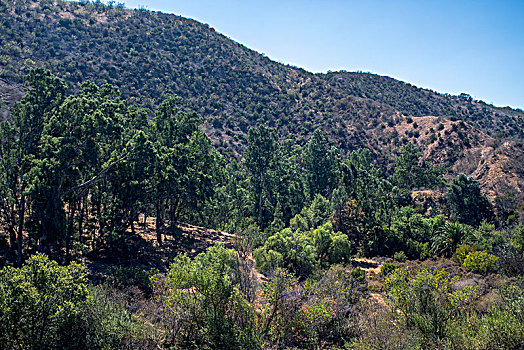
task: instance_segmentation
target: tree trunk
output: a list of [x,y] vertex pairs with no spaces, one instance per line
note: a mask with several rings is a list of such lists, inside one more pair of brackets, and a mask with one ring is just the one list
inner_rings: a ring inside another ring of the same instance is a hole
[[84,243],[83,234],[83,227],[85,208],[85,201],[83,198],[80,202],[80,215],[78,223],[79,240],[82,245]]
[[17,248],[17,237],[16,230],[10,225],[9,224],[8,230],[10,238],[10,249],[15,252],[16,252]]
[[157,241],[159,244],[160,246],[162,243],[162,228],[163,224],[161,216],[161,204],[162,203],[158,202],[156,204],[156,227]]
[[65,244],[66,252],[66,263],[69,263],[71,259],[70,250],[71,252],[71,241],[73,233],[74,227],[74,216],[76,211],[77,203],[75,200],[71,205],[70,210],[70,216],[68,221],[68,225],[66,235],[66,240]]
[[[17,239],[17,266],[19,267],[21,266],[22,258],[22,243],[23,231],[24,223],[25,201],[25,196],[22,194],[20,199],[19,214],[18,236]],[[21,193],[23,193],[23,188],[22,186]]]
[[175,205],[173,196],[171,196],[170,201],[170,210],[169,214],[170,226],[170,231],[172,235],[174,232],[174,221],[175,213],[174,215],[175,209]]
[[180,198],[177,198],[172,204],[171,211],[171,215],[170,219],[171,223],[171,230],[173,233],[176,227],[177,229],[177,225],[179,216],[180,202],[181,202]]
[[263,190],[263,186],[262,175],[260,175],[260,185],[259,202],[259,224],[261,228],[262,226],[262,206]]

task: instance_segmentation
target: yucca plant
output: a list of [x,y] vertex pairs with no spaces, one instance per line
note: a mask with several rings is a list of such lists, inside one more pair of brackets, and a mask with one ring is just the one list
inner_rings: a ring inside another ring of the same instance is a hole
[[452,256],[459,245],[464,242],[471,236],[472,232],[469,226],[461,224],[457,222],[447,222],[442,228],[437,235],[433,238],[432,247],[433,250],[436,254],[448,257]]

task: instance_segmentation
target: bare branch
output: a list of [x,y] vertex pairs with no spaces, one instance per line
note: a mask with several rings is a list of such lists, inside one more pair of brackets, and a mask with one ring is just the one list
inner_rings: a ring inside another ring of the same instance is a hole
[[128,154],[126,152],[123,156],[111,163],[106,167],[102,170],[95,176],[89,180],[83,183],[73,187],[70,189],[66,191],[60,196],[61,198],[73,192],[90,186],[100,179],[104,174],[114,166],[127,158]]

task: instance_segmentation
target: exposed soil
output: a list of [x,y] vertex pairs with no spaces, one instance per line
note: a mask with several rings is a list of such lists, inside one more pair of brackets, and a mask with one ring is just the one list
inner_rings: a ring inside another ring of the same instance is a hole
[[130,236],[126,241],[126,249],[113,251],[99,249],[91,251],[79,259],[86,267],[90,279],[96,281],[100,280],[113,268],[117,266],[138,266],[144,268],[152,268],[162,271],[167,271],[169,264],[177,254],[184,253],[192,258],[217,243],[222,243],[227,248],[232,248],[235,236],[230,234],[183,223],[179,223],[176,229],[171,233],[162,235],[162,244],[157,241],[154,218],[147,218],[144,226],[142,217],[139,224],[135,226],[135,234]]

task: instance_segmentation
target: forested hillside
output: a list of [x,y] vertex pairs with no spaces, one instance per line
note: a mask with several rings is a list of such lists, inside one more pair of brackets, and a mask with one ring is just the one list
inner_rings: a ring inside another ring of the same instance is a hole
[[[238,157],[246,145],[248,129],[260,123],[277,128],[281,139],[293,137],[302,146],[316,128],[322,128],[332,143],[345,152],[367,146],[384,170],[391,169],[392,154],[407,142],[418,143],[424,150],[424,159],[445,164],[456,174],[463,172],[477,177],[491,198],[508,191],[522,192],[524,188],[521,180],[506,181],[506,174],[522,174],[522,141],[524,126],[522,111],[498,108],[473,100],[468,95],[452,96],[418,88],[389,78],[365,73],[346,73],[312,74],[303,70],[277,63],[224,37],[205,25],[182,17],[143,10],[131,11],[119,6],[105,6],[101,3],[50,1],[1,1],[0,90],[5,117],[7,108],[23,95],[22,76],[33,66],[44,66],[70,83],[70,89],[77,90],[81,82],[110,83],[120,88],[123,97],[152,109],[168,96],[179,95],[182,104],[204,116],[206,132],[223,155]],[[408,121],[427,116],[438,117],[432,121],[405,125]]]
[[279,64],[224,37],[203,24],[176,16],[93,2],[31,1],[0,1],[0,95],[3,102],[0,123],[0,348],[39,349],[412,349],[521,349],[524,345],[524,174],[523,111],[491,106],[465,95],[452,96],[422,89],[390,78],[364,73],[341,72],[318,74]]

